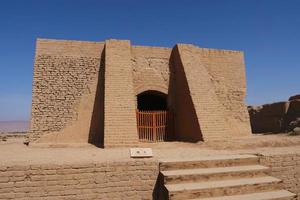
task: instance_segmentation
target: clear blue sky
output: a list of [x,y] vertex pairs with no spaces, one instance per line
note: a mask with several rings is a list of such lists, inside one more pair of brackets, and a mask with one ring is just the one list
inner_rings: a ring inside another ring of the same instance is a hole
[[30,115],[32,80],[35,42],[36,38],[47,38],[101,41],[109,38],[122,39],[130,39],[133,44],[165,46],[171,47],[176,43],[192,43],[202,47],[243,50],[245,54],[247,73],[248,91],[247,104],[259,104],[287,99],[291,94],[300,93],[300,0],[184,0],[180,1],[154,0],[118,0],[25,0],[0,0],[0,120],[28,120]]

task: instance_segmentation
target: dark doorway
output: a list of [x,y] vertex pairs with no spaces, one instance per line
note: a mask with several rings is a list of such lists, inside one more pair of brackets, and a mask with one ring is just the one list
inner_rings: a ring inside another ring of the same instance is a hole
[[167,110],[167,95],[163,93],[156,91],[149,90],[139,94],[137,97],[138,106],[138,110],[145,111],[165,110]]
[[140,142],[160,142],[168,140],[170,137],[170,128],[171,116],[168,110],[167,99],[167,95],[163,93],[156,91],[149,90],[144,92],[137,95],[138,108],[136,112],[137,118],[137,125]]

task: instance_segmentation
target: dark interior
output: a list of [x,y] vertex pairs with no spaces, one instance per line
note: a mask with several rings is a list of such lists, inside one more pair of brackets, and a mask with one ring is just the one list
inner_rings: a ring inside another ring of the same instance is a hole
[[167,95],[163,93],[157,91],[153,91],[149,90],[139,94],[137,97],[138,105],[138,110],[145,111],[163,110],[167,110]]

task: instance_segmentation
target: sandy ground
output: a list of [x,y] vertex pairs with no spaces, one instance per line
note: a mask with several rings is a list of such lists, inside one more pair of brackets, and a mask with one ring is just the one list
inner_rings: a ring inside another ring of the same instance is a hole
[[[249,137],[239,138],[229,141],[218,141],[194,143],[174,142],[168,142],[145,145],[153,149],[153,160],[176,159],[194,159],[218,155],[239,154],[283,154],[299,152],[300,154],[300,136],[290,136],[283,134],[278,135],[257,135]],[[127,161],[134,160],[130,157],[129,148],[111,148],[103,149],[90,145],[63,147],[47,148],[43,147],[32,147],[23,145],[23,138],[13,138],[5,142],[0,142],[0,165],[20,165],[43,164],[63,164],[95,162]]]

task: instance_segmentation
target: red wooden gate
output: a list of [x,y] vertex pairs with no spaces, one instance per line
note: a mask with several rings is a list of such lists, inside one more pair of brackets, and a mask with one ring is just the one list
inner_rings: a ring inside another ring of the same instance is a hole
[[167,134],[168,130],[167,125],[170,117],[169,116],[169,112],[167,111],[141,111],[137,110],[136,112],[137,120],[137,126],[138,130],[139,140],[143,142],[157,142],[164,141],[166,140],[168,136]]

